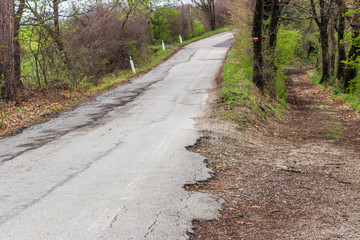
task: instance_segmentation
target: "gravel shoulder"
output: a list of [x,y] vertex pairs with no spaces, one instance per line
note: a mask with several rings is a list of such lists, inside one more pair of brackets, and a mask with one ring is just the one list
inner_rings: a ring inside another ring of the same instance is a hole
[[288,103],[291,109],[282,120],[273,119],[257,124],[250,124],[243,131],[239,131],[237,125],[216,117],[222,107],[217,104],[209,117],[199,120],[199,127],[204,130],[204,137],[194,146],[190,150],[201,154],[206,157],[209,166],[215,173],[212,180],[187,187],[189,191],[197,191],[222,197],[225,201],[220,219],[213,221],[194,221],[195,234],[190,235],[190,239],[360,239],[360,117],[339,99],[332,98],[326,89],[322,89],[313,85],[304,70],[289,70]]

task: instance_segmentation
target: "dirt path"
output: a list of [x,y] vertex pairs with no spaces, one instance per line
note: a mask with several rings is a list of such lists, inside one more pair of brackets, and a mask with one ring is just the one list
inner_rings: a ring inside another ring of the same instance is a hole
[[213,194],[223,197],[226,201],[218,221],[203,222],[195,221],[195,235],[191,235],[191,239],[360,239],[360,117],[339,100],[330,97],[326,90],[313,86],[304,71],[294,71],[287,73],[293,80],[289,88],[288,102],[292,109],[284,120],[272,122],[265,128],[249,128],[244,131],[237,131],[234,125],[212,118],[203,125],[207,132],[207,137],[201,140],[193,150],[202,154],[208,159],[210,166],[216,173],[213,179],[208,182],[189,187],[189,189]]

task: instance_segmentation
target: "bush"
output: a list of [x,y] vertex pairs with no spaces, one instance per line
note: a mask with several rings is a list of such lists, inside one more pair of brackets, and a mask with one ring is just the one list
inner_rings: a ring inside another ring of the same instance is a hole
[[129,54],[135,59],[143,53],[144,53],[148,44],[148,25],[145,17],[140,15],[132,18],[127,21],[123,20],[124,13],[120,11],[112,11],[102,7],[97,7],[96,10],[87,16],[80,19],[74,19],[69,23],[70,27],[64,31],[65,43],[74,68],[71,70],[76,73],[76,78],[81,81],[85,77],[93,84],[97,84],[98,77],[106,73],[111,72],[116,69],[128,68]]
[[286,66],[292,63],[293,60],[295,60],[294,57],[299,47],[301,47],[301,36],[300,31],[296,30],[288,30],[281,28],[278,32],[277,37],[278,35],[276,54],[276,63],[279,67]]
[[229,19],[231,18],[230,13],[230,1],[228,0],[219,0],[215,2],[215,11],[216,23],[216,27],[219,28],[229,25],[230,23]]
[[192,37],[196,37],[202,35],[205,31],[204,25],[199,21],[198,20],[194,20],[193,25]]
[[153,42],[158,42],[162,40],[163,40],[167,42],[172,42],[174,39],[174,34],[170,31],[170,26],[174,25],[178,25],[175,22],[178,16],[180,11],[174,9],[169,7],[160,7],[151,13],[150,20],[150,24]]

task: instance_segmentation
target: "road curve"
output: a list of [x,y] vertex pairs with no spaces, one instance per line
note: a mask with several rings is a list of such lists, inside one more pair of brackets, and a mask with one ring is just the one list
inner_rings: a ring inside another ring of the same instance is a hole
[[223,200],[211,195],[184,191],[183,185],[210,178],[210,170],[205,167],[203,156],[186,151],[185,147],[195,143],[200,134],[194,126],[194,118],[203,115],[207,105],[206,101],[233,38],[232,33],[223,33],[188,45],[163,64],[129,84],[122,86],[49,121],[24,130],[21,134],[0,140],[0,239],[141,239],[188,239],[186,232],[191,230],[193,219],[214,219],[217,215]]

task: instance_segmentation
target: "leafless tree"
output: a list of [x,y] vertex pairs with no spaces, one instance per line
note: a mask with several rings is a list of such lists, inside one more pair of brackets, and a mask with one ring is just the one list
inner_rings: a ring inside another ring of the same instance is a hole
[[209,16],[211,24],[211,28],[212,30],[216,29],[216,23],[215,6],[215,0],[190,0],[198,7]]
[[60,29],[59,16],[59,4],[67,0],[52,0],[50,4],[44,3],[41,5],[35,1],[26,0],[25,3],[28,10],[32,13],[33,17],[32,22],[36,25],[42,26],[49,34],[53,39],[59,52],[60,52],[64,63],[71,70],[71,62],[66,51],[63,41]]
[[1,97],[7,99],[16,99],[17,95],[17,90],[18,84],[20,80],[16,79],[14,66],[15,64],[14,52],[13,19],[13,1],[5,0],[0,0],[0,75]]

